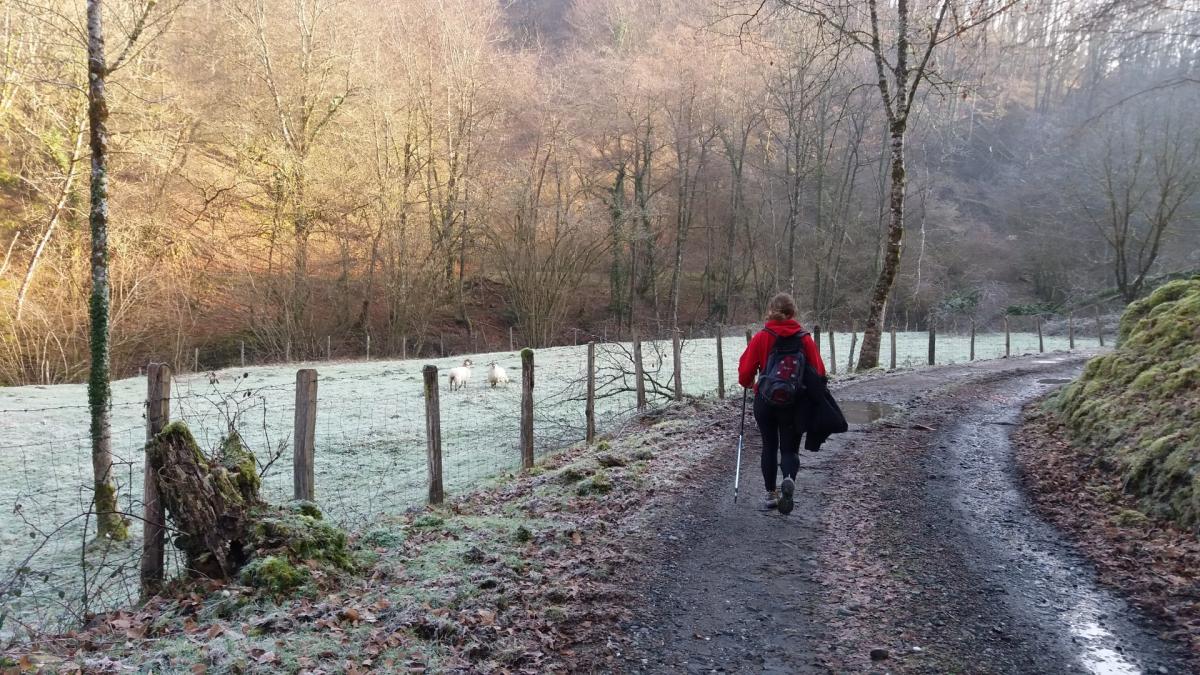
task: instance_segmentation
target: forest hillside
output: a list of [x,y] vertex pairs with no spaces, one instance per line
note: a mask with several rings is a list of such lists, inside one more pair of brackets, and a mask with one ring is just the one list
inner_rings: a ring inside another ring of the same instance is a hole
[[[324,0],[207,0],[155,3],[115,0],[104,4],[113,64],[108,76],[112,362],[119,377],[152,360],[214,368],[235,363],[243,344],[252,362],[361,353],[426,355],[506,346],[510,329],[527,345],[563,344],[574,329],[621,336],[636,324],[656,330],[750,320],[777,289],[796,293],[806,321],[850,327],[887,303],[885,322],[916,328],[941,318],[997,325],[1004,313],[1090,311],[1097,300],[1134,300],[1163,276],[1200,267],[1196,221],[1200,130],[1194,2],[972,2],[939,19],[937,2],[913,5],[910,34],[944,30],[913,81],[899,127],[882,101],[869,44],[817,9],[822,3],[679,0],[409,0],[395,7]],[[0,384],[81,382],[88,367],[88,168],[83,5],[57,0],[2,4],[0,78]],[[897,175],[890,136],[906,133],[906,169]],[[845,21],[866,27],[865,9],[848,4]],[[873,287],[895,258],[895,283]],[[137,48],[121,53],[118,46],[137,30]]]

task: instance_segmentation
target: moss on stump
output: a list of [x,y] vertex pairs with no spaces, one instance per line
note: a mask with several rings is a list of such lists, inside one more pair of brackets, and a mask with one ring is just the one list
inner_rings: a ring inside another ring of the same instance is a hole
[[1200,529],[1200,277],[1164,284],[1146,298],[1130,305],[1121,320],[1118,347],[1111,353],[1090,360],[1081,378],[1064,389],[1053,403],[1077,442],[1097,449],[1099,461],[1120,473],[1126,490],[1138,498],[1140,508],[1149,515],[1170,519],[1187,528]]
[[313,563],[339,569],[350,569],[352,565],[343,531],[325,522],[318,507],[310,502],[296,502],[283,508],[267,504],[260,496],[261,481],[254,456],[234,433],[222,440],[213,458],[201,451],[184,422],[175,422],[167,426],[148,446],[148,458],[157,468],[159,494],[173,528],[180,532],[173,542],[185,554],[188,571],[194,576],[221,579],[241,578],[244,583],[277,593],[297,587],[310,579],[307,566]]

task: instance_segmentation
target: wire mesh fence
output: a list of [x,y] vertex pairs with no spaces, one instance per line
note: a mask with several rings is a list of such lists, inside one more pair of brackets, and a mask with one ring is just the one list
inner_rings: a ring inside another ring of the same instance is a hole
[[[86,394],[82,384],[0,390],[0,505],[10,516],[0,519],[0,646],[34,629],[53,630],[76,626],[86,613],[129,604],[138,598],[146,401],[146,380],[134,378],[113,383],[112,429],[113,475],[121,510],[129,516],[132,536],[127,543],[99,546],[89,540],[95,528],[90,438],[79,433],[89,427]],[[430,363],[439,369],[443,479],[446,495],[462,494],[521,466],[521,357],[515,350],[421,360],[320,362],[314,442],[315,499],[330,520],[351,530],[367,527],[382,514],[397,514],[426,503],[428,472],[422,366]],[[292,499],[296,372],[293,366],[260,366],[173,377],[169,418],[186,422],[201,448],[211,452],[226,434],[235,431],[258,459],[264,498],[276,503]],[[534,454],[539,456],[586,440],[587,342],[595,342],[595,425],[601,435],[638,416],[635,344],[577,331],[578,345],[536,350],[533,398]],[[679,335],[680,393],[686,397],[709,397],[737,390],[737,364],[745,345],[744,329],[724,327],[719,360],[715,326]],[[647,407],[659,407],[675,397],[673,335],[666,333],[641,339],[642,379]],[[1039,335],[1016,319],[1010,333],[979,333],[974,338],[976,359],[1068,348],[1068,334]],[[824,330],[821,336],[821,356],[841,373],[858,362],[862,333]],[[919,366],[927,363],[928,332],[899,332],[895,337],[897,367]],[[969,333],[938,333],[936,363],[958,363],[970,359]],[[463,387],[451,387],[446,373],[466,359],[472,362],[470,378]],[[179,555],[168,546],[168,575],[181,571]],[[891,334],[883,334],[880,363],[891,361]],[[504,370],[508,382],[488,382],[492,365]],[[1097,338],[1075,335],[1076,348],[1094,348]]]

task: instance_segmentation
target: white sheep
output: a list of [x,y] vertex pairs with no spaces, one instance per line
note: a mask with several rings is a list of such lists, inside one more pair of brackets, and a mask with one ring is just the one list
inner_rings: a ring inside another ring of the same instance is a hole
[[493,388],[500,384],[508,385],[509,381],[508,374],[504,368],[493,362],[490,366],[488,373],[488,383]]
[[463,366],[451,368],[449,371],[449,384],[452,391],[466,387],[470,379],[472,373],[471,369],[472,361],[468,359],[463,361]]

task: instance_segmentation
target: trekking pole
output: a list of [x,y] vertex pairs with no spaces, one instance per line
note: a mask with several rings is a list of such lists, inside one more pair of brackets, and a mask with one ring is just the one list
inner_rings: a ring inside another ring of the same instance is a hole
[[737,461],[735,471],[734,503],[737,502],[740,477],[740,468],[742,451],[744,446],[744,433],[746,405],[748,393],[748,389],[744,389],[743,394],[737,451]]

